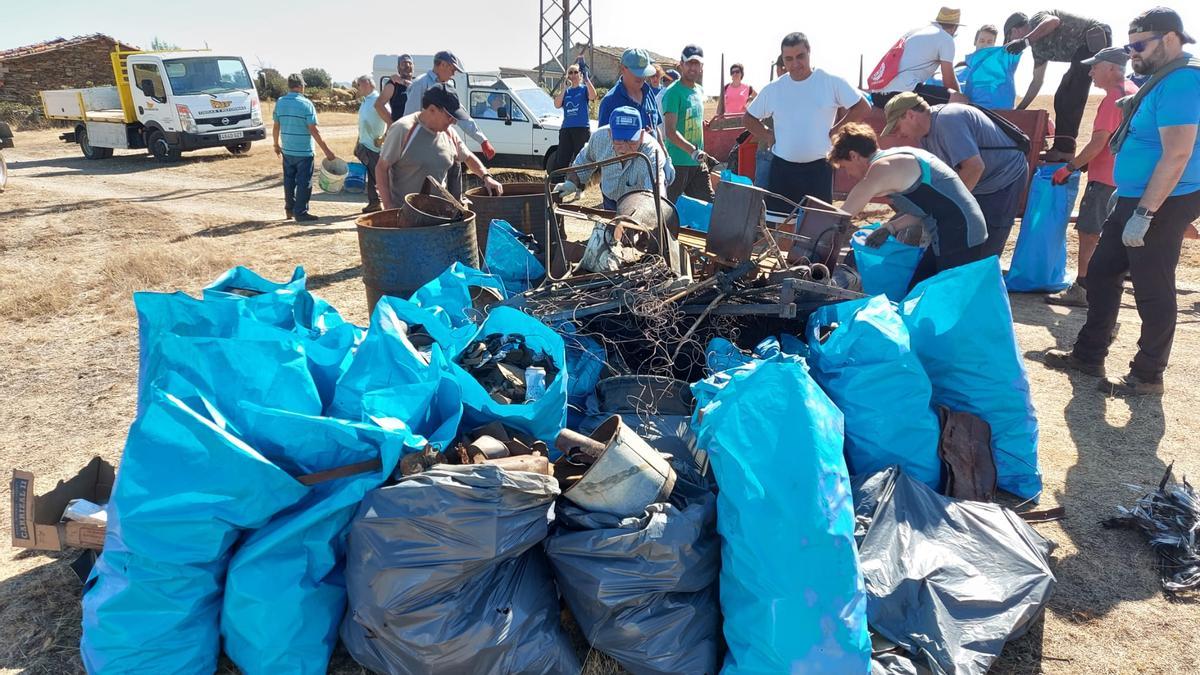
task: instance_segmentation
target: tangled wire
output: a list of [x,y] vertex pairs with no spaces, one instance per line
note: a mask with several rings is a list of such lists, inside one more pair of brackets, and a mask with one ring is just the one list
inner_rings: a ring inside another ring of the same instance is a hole
[[1110,519],[1103,523],[1105,527],[1126,527],[1140,530],[1147,536],[1152,547],[1159,554],[1163,589],[1169,593],[1200,589],[1200,544],[1197,539],[1200,534],[1200,496],[1185,478],[1179,482],[1171,482],[1173,463],[1167,469],[1156,491],[1147,493],[1136,501],[1132,509],[1118,507],[1121,517]]

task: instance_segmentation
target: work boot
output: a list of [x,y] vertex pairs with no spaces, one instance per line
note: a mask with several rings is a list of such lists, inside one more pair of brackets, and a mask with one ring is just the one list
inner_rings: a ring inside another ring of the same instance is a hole
[[361,210],[361,213],[366,214],[382,211],[381,203],[377,202],[372,203],[368,203],[366,207]]
[[1096,364],[1084,362],[1076,357],[1072,351],[1053,349],[1044,352],[1043,357],[1044,364],[1053,369],[1065,371],[1076,371],[1092,376],[1105,377],[1105,368],[1103,363]]
[[1165,390],[1163,381],[1148,381],[1131,374],[1118,378],[1109,377],[1100,381],[1099,390],[1113,397],[1125,397],[1163,394]]
[[318,217],[310,213],[303,213],[295,216],[294,220],[297,222],[314,222],[318,220]]
[[1087,298],[1086,289],[1077,283],[1072,283],[1068,288],[1060,292],[1046,296],[1044,299],[1047,304],[1063,306],[1087,308],[1088,304]]

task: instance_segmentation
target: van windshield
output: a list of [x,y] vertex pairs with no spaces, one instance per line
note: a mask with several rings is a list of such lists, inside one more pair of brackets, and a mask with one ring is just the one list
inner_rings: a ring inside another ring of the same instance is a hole
[[514,91],[515,95],[527,106],[532,114],[539,120],[548,117],[552,117],[561,115],[561,111],[555,108],[553,99],[543,90],[539,88],[533,87],[534,88],[518,89]]
[[212,95],[239,90],[251,89],[253,85],[248,72],[241,58],[233,57],[198,57],[194,58],[165,60],[164,65],[173,93],[178,96],[185,95],[208,94]]

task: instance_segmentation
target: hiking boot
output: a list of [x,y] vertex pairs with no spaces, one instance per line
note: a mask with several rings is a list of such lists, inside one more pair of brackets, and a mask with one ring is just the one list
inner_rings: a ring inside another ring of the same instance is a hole
[[1077,283],[1072,283],[1068,288],[1060,292],[1046,296],[1044,299],[1047,304],[1074,307],[1088,308],[1088,303],[1087,298],[1086,289]]
[[361,211],[361,213],[366,214],[382,211],[382,205],[378,202],[370,203],[365,207]]
[[290,209],[286,209],[285,212],[285,217],[287,220],[291,220],[294,218],[294,214],[292,210]]
[[1163,394],[1165,390],[1163,381],[1150,381],[1144,380],[1132,374],[1129,374],[1119,378],[1108,377],[1100,381],[1099,390],[1113,397],[1125,397]]
[[318,220],[318,217],[310,213],[303,213],[295,216],[294,220],[297,222],[314,222]]
[[1053,369],[1065,371],[1076,371],[1092,376],[1105,377],[1105,368],[1103,364],[1087,363],[1075,357],[1072,351],[1053,349],[1049,349],[1043,355],[1043,361],[1045,365]]

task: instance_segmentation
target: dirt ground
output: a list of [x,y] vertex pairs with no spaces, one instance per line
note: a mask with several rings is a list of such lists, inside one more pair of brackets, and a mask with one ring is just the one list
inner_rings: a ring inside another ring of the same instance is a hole
[[[116,463],[134,410],[138,328],[129,294],[138,290],[195,292],[227,267],[242,263],[275,280],[287,278],[297,264],[306,267],[310,288],[334,304],[348,319],[365,325],[367,317],[353,218],[363,203],[360,195],[313,195],[318,224],[300,225],[284,221],[280,169],[269,143],[256,144],[248,155],[235,157],[220,149],[193,153],[174,165],[161,165],[142,154],[120,152],[110,160],[89,162],[51,130],[16,133],[16,148],[5,152],[14,177],[0,199],[0,387],[4,401],[0,423],[0,466],[35,471],[40,492],[72,474],[96,454]],[[1047,306],[1039,295],[1013,295],[1011,301],[1041,426],[1040,462],[1045,475],[1043,506],[1066,506],[1067,519],[1035,527],[1059,545],[1053,561],[1059,585],[1044,619],[1028,635],[1008,645],[994,673],[1176,673],[1200,671],[1200,603],[1165,599],[1160,590],[1152,553],[1140,535],[1102,529],[1099,523],[1139,495],[1125,484],[1155,484],[1172,461],[1178,474],[1200,475],[1197,374],[1200,370],[1200,246],[1188,241],[1180,270],[1179,323],[1166,396],[1129,401],[1106,399],[1092,378],[1066,375],[1044,368],[1037,355],[1046,348],[1069,345],[1084,319],[1084,311]],[[79,671],[80,585],[67,565],[76,554],[11,551],[0,552],[0,672],[62,673]],[[1121,371],[1134,351],[1139,322],[1128,292],[1109,370]],[[355,135],[353,115],[322,115],[324,134],[341,157],[350,157]],[[4,482],[0,529],[9,530],[9,487]],[[359,672],[343,655],[336,660],[335,672]],[[587,672],[614,672],[593,658]]]

